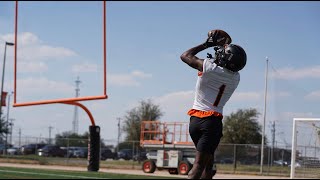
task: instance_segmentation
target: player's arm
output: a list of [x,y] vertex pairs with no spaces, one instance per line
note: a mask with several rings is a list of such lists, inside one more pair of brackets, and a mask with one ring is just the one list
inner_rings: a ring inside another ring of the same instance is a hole
[[231,43],[231,38],[225,31],[219,30],[213,30],[208,32],[208,37],[206,41],[202,44],[194,47],[186,51],[180,56],[181,60],[193,68],[198,70],[202,72],[203,70],[203,63],[204,59],[201,59],[196,56],[197,53],[201,51],[210,47],[217,46],[215,45],[221,46],[228,43]]
[[203,70],[203,63],[204,59],[201,59],[196,56],[197,53],[207,48],[202,44],[197,46],[196,46],[184,52],[180,57],[182,61],[189,65],[189,66],[202,72]]

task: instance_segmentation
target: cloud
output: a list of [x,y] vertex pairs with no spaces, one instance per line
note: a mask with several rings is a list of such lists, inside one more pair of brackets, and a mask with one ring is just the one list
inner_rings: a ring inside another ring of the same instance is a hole
[[[166,121],[182,121],[188,119],[188,115],[187,114],[188,110],[192,108],[193,103],[194,99],[194,92],[195,91],[192,90],[188,91],[182,91],[174,92],[157,97],[153,97],[154,102],[160,106],[163,112],[165,112],[164,119]],[[237,92],[231,98],[233,102],[254,101],[260,101],[262,97],[260,93],[256,92]]]
[[139,71],[133,71],[132,74],[133,76],[139,78],[144,78],[142,79],[147,78],[151,78],[152,76],[153,75],[149,74]]
[[282,118],[287,119],[293,120],[293,118],[310,118],[314,115],[313,114],[312,112],[282,112],[281,115]]
[[188,118],[187,114],[188,110],[192,108],[194,96],[194,91],[180,91],[178,92],[174,92],[158,97],[153,97],[154,103],[159,105],[161,109],[161,111],[165,113],[163,119],[164,117],[164,121],[176,121],[178,122],[187,120]]
[[37,72],[46,72],[48,70],[48,66],[45,63],[41,62],[20,62],[18,66],[20,67],[18,71],[22,73]]
[[[64,82],[61,82],[50,80],[44,77],[40,77],[34,78],[35,77],[30,77],[28,78],[22,79],[18,79],[17,82],[18,91],[19,93],[23,93],[24,95],[38,93],[73,93],[74,91],[74,87]],[[13,87],[13,83],[12,81],[7,84],[6,85],[10,87]]]
[[19,50],[18,51],[18,58],[20,58],[22,62],[23,61],[37,61],[50,60],[63,59],[63,58],[76,56],[77,54],[71,50],[68,49],[63,47],[53,47],[46,45],[38,45],[34,46],[29,46],[23,47]]
[[292,95],[290,92],[286,92],[284,91],[278,92],[279,91],[275,92],[275,97],[288,97]]
[[[53,46],[42,40],[36,35],[30,32],[23,32],[18,35],[18,42],[17,51],[18,63],[26,63],[24,64],[18,64],[18,68],[22,66],[23,70],[21,71],[28,72],[34,72],[38,70],[41,72],[48,69],[45,68],[46,64],[43,63],[39,64],[28,64],[27,66],[23,66],[28,62],[42,61],[61,59],[78,56],[77,53],[65,47],[57,46]],[[1,35],[0,33],[0,42],[3,41],[14,42],[14,34],[9,34]],[[8,52],[7,56],[13,56],[14,53]],[[0,48],[3,49],[4,43],[0,43]],[[12,51],[10,47],[10,51]]]
[[95,64],[90,63],[86,62],[85,63],[74,65],[72,68],[72,72],[76,73],[87,72],[97,72],[97,65]]
[[320,98],[320,91],[314,91],[305,96],[305,99],[308,100],[317,100],[317,102]]
[[232,99],[232,101],[252,101],[261,100],[262,96],[261,93],[257,92],[235,92],[230,99]]
[[[153,99],[157,102],[161,104],[169,110],[167,111],[182,111],[177,109],[181,108],[185,110],[187,106],[190,109],[192,105],[194,100],[194,91],[180,91],[178,92],[174,92],[158,97],[154,97]],[[233,102],[237,101],[241,102],[245,100],[246,101],[256,101],[261,99],[261,95],[259,93],[255,92],[237,92],[239,93],[235,93],[232,97]]]
[[288,67],[280,69],[275,72],[272,72],[270,76],[272,77],[270,78],[289,80],[294,80],[308,78],[320,78],[320,66],[312,66],[314,67],[299,68],[301,69],[295,68],[297,69]]
[[141,71],[134,71],[128,74],[109,74],[108,77],[108,83],[113,84],[111,85],[124,86],[140,86],[140,84],[138,81],[138,79],[147,79],[152,77],[152,75],[147,73],[145,73]]

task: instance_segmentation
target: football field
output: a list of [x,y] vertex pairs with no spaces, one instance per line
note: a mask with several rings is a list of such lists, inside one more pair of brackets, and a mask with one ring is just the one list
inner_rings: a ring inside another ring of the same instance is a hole
[[[114,173],[96,172],[92,172],[70,171],[57,170],[39,169],[23,168],[7,167],[0,167],[0,179],[163,179],[164,177],[142,175],[119,174]],[[165,177],[167,179],[179,179],[176,177]]]
[[[151,174],[146,174],[141,171],[143,170],[117,169],[108,169],[102,168],[97,172],[87,172],[85,167],[56,166],[22,164],[0,163],[0,179],[186,179],[188,176],[178,175],[171,175],[166,171],[157,171]],[[225,174],[218,174],[212,179],[288,179],[288,177],[264,176],[255,175]]]

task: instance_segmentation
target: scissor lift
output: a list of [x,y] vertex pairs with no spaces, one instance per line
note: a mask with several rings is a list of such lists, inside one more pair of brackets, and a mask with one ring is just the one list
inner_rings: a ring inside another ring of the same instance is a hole
[[171,122],[149,121],[142,121],[141,127],[140,146],[144,148],[148,151],[147,156],[147,160],[142,163],[142,168],[145,173],[154,173],[156,169],[160,170],[167,169],[170,174],[176,174],[187,175],[191,169],[194,162],[196,150],[192,141],[189,135],[189,124],[186,122]]

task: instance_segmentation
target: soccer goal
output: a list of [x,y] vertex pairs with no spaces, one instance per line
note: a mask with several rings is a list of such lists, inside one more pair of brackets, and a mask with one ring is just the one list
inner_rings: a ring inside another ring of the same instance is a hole
[[320,118],[294,118],[293,121],[292,154],[291,161],[291,168],[290,177],[291,179],[296,178],[315,178],[320,179]]

